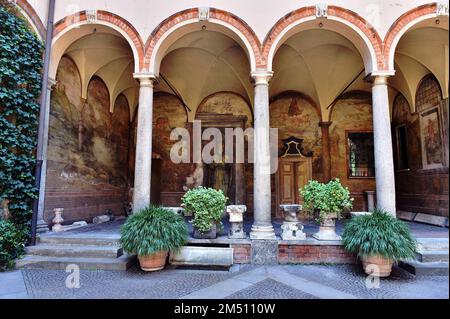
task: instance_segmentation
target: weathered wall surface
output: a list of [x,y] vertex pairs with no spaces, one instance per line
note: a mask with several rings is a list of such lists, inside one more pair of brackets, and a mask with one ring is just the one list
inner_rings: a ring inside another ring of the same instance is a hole
[[[448,99],[442,101],[438,95],[434,94],[427,94],[428,106],[416,101],[419,112],[411,113],[409,105],[405,98],[400,95],[395,100],[392,119],[393,136],[394,156],[396,167],[396,179],[397,209],[417,213],[423,213],[448,217],[449,215],[449,203],[448,199],[449,191],[448,166],[445,165],[445,142],[448,146],[448,138],[442,138],[448,130]],[[403,125],[406,126],[407,138],[407,157],[409,166],[408,169],[399,170],[396,135],[396,128]],[[439,122],[434,124],[435,129],[431,129],[427,130],[428,127],[425,122],[420,123],[421,109],[432,108],[438,104],[439,114]],[[427,141],[429,149],[433,144],[428,137],[423,138],[422,134],[428,135],[429,130],[434,132],[441,138],[435,138],[439,143],[438,147],[430,149],[432,152],[425,161],[422,153],[427,154],[426,150],[422,151],[422,141]],[[431,168],[426,168],[426,166],[436,161],[435,157],[440,157],[441,167]]]
[[98,78],[93,78],[89,85],[87,103],[80,100],[81,87],[78,71],[74,63],[68,58],[62,58],[59,68],[57,79],[58,83],[52,94],[51,103],[51,112],[49,136],[48,171],[45,208],[45,219],[49,222],[53,217],[53,209],[57,207],[65,208],[64,217],[67,222],[79,220],[88,220],[110,208],[116,215],[123,214],[123,202],[126,196],[128,168],[127,161],[128,157],[129,109],[125,98],[119,97],[116,102],[114,115],[109,112],[109,94],[103,82]]
[[366,210],[366,199],[364,191],[369,190],[375,190],[375,178],[349,178],[347,169],[348,155],[346,135],[346,131],[373,131],[372,116],[372,103],[370,93],[364,92],[351,92],[337,101],[332,111],[331,118],[332,123],[330,127],[331,168],[331,177],[340,179],[342,184],[348,187],[354,199],[354,210]]

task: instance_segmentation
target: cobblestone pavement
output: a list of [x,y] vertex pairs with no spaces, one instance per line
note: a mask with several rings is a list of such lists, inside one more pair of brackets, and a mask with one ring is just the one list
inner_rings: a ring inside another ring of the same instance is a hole
[[[298,265],[263,267],[243,265],[232,267],[230,271],[170,269],[154,273],[146,273],[134,268],[126,272],[114,271],[80,271],[80,289],[70,289],[66,287],[66,280],[69,273],[55,270],[22,270],[22,276],[13,275],[16,279],[25,283],[24,293],[15,296],[35,299],[47,298],[70,299],[74,298],[91,299],[108,298],[145,299],[149,298],[174,299],[202,298],[211,299],[221,298],[234,299],[295,299],[338,298],[342,299],[355,298],[414,298],[449,299],[449,276],[414,276],[398,268],[394,268],[392,276],[387,279],[381,279],[379,289],[367,289],[366,284],[366,277],[362,271],[361,265]],[[11,282],[11,275],[0,274],[0,287]],[[4,293],[3,298],[13,298],[18,291]],[[0,288],[0,298],[2,293]]]

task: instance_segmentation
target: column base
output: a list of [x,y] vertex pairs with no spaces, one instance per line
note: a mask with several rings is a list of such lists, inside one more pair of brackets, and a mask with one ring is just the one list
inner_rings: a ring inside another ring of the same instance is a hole
[[36,232],[39,233],[44,233],[50,231],[50,230],[47,224],[43,219],[37,221]]
[[272,225],[271,224],[269,225],[263,225],[265,226],[257,225],[253,225],[250,234],[250,239],[253,240],[275,240],[277,239]]

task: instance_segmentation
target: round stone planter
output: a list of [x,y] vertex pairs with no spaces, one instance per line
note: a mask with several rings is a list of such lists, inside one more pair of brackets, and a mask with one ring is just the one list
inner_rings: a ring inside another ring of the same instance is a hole
[[336,232],[336,219],[338,218],[337,214],[333,213],[334,214],[327,214],[321,221],[320,225],[319,230],[317,233],[313,234],[313,237],[318,240],[327,241],[335,241],[343,239]]
[[167,251],[162,251],[146,256],[138,256],[139,263],[142,270],[144,271],[151,272],[160,270],[164,269],[165,266],[168,253]]
[[379,255],[374,255],[370,256],[362,256],[361,258],[364,269],[366,274],[378,277],[386,277],[390,276],[392,269],[393,264],[393,260]]
[[193,237],[197,239],[213,239],[217,238],[217,225],[215,224],[213,224],[209,232],[205,233],[200,232],[195,226],[194,229]]

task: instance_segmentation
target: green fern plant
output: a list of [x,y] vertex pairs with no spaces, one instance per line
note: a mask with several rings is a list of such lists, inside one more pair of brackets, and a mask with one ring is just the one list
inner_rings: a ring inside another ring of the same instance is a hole
[[344,247],[348,252],[356,253],[360,256],[368,256],[379,255],[397,261],[401,259],[413,259],[416,255],[416,240],[412,237],[409,229],[405,223],[397,219],[387,212],[376,207],[371,214],[354,217],[346,224],[342,238]]
[[162,251],[176,251],[187,242],[188,234],[188,229],[183,217],[163,207],[150,206],[130,216],[121,228],[121,237],[120,241],[123,248],[126,252],[136,254],[140,256],[147,256]]

